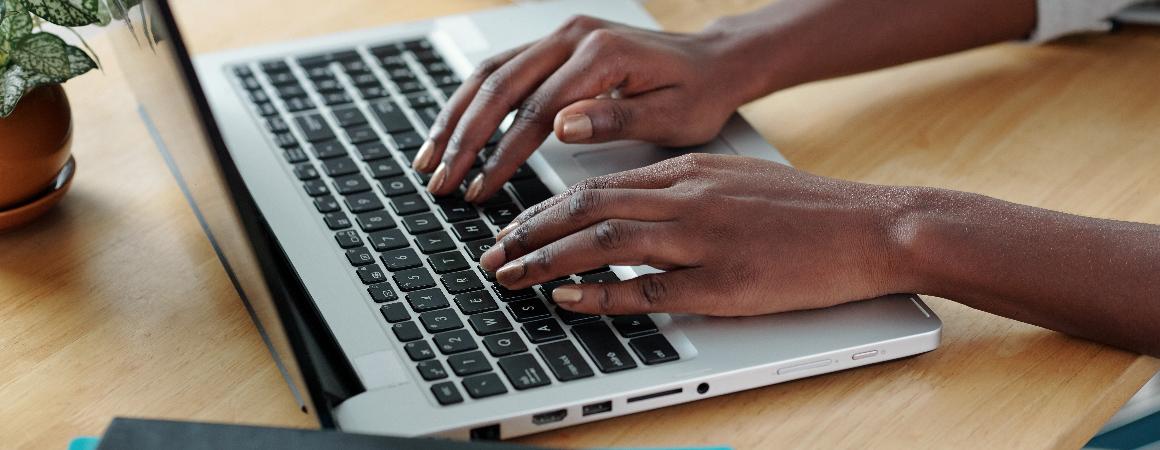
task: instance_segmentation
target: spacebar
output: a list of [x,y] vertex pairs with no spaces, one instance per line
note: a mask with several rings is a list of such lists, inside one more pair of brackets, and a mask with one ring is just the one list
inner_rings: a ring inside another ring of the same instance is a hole
[[572,326],[572,331],[576,337],[600,370],[604,373],[608,373],[635,368],[637,365],[626,349],[608,326],[602,322]]

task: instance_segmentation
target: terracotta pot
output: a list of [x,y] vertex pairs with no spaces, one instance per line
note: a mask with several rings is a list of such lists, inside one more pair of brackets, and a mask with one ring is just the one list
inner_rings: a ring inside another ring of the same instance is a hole
[[35,88],[21,100],[11,115],[0,119],[0,212],[31,202],[48,193],[50,186],[69,158],[72,132],[71,110],[64,90],[58,84]]

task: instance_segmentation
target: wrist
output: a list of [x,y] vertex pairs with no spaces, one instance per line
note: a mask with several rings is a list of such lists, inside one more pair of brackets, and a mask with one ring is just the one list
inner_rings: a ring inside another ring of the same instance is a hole
[[771,37],[772,31],[764,27],[754,26],[751,15],[720,17],[694,36],[712,57],[716,80],[725,81],[733,85],[729,90],[736,107],[798,83],[790,80],[789,64],[782,64],[786,51],[782,40]]
[[934,266],[941,260],[931,255],[938,247],[932,243],[938,232],[936,219],[940,213],[938,208],[947,204],[945,196],[952,192],[934,188],[883,186],[884,192],[881,197],[883,204],[879,205],[881,227],[878,231],[883,243],[885,292],[939,294],[938,269]]

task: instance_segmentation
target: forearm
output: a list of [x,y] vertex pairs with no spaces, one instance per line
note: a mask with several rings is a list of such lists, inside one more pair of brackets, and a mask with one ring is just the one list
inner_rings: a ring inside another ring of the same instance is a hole
[[932,189],[915,189],[910,201],[894,221],[891,234],[897,253],[896,278],[901,288],[951,299],[978,309],[1088,339],[1160,357],[1160,226],[1080,217],[1002,201],[974,194]]
[[720,40],[726,52],[732,55],[738,70],[748,74],[742,79],[753,80],[744,88],[747,101],[777,90],[804,83],[896,65],[964,50],[989,44],[1026,37],[1034,29],[1036,18],[1036,0],[781,0],[752,13],[722,19],[707,27],[704,33]]

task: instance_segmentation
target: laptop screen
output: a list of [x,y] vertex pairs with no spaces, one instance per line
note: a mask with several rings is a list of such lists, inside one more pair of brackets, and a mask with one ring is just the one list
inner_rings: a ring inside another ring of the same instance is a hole
[[322,396],[322,381],[308,350],[312,346],[300,313],[293,305],[294,299],[306,295],[288,267],[280,246],[272,238],[259,211],[226,150],[205,99],[168,3],[163,0],[146,0],[123,11],[113,11],[119,25],[109,32],[115,44],[118,61],[139,103],[141,115],[233,282],[303,410],[316,415],[324,427],[333,426],[326,407],[319,411],[313,406]]

